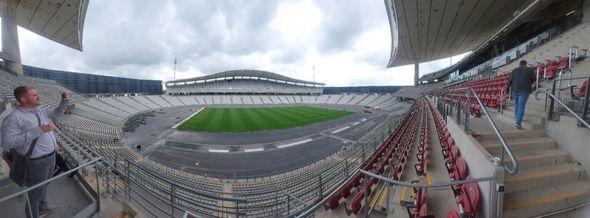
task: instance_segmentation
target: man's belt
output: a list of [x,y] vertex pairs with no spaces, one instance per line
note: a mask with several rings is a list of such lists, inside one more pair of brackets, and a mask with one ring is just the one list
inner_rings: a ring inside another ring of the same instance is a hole
[[51,151],[53,152],[34,158],[31,158],[30,161],[33,161],[43,159],[48,157],[54,154],[55,152],[56,151]]

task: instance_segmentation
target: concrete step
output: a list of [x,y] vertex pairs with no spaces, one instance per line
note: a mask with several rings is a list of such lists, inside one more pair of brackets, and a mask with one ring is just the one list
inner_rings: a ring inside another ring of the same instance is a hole
[[[527,130],[541,130],[545,128],[545,125],[542,123],[534,123],[527,120],[526,115],[521,124],[522,127]],[[510,123],[515,123],[513,116],[514,115],[508,115],[511,113],[508,113],[500,114],[496,112],[492,112],[493,119],[501,122]]]
[[[528,138],[509,140],[507,142],[508,145],[513,152],[529,151],[538,150],[544,150],[557,148],[558,144],[556,141],[548,137],[539,137],[534,139]],[[499,141],[497,142],[486,142],[481,145],[491,154],[497,154],[501,151],[502,145]]]
[[[555,165],[568,163],[572,161],[570,154],[566,151],[558,149],[544,149],[540,150],[526,151],[515,152],[515,155],[518,162],[518,169],[523,170],[540,167]],[[512,164],[512,160],[509,158],[505,158],[505,164],[508,165]]]
[[[525,115],[529,114],[533,116],[536,116],[544,118],[546,117],[546,112],[543,107],[540,107],[540,109],[536,108],[531,108],[528,104],[525,108]],[[514,114],[514,112],[515,108],[513,106],[509,106],[504,109],[504,113],[509,113]]]
[[[526,131],[520,130],[517,130],[513,131],[502,131],[501,133],[505,140],[515,140],[525,138],[530,138],[547,137],[546,131],[544,130]],[[496,135],[495,132],[481,132],[479,133],[475,133],[474,132],[473,137],[481,143],[485,143],[489,141],[496,142],[500,143],[499,142],[499,140]]]
[[[523,121],[525,121],[536,124],[544,124],[546,120],[546,115],[544,111],[541,112],[537,111],[529,110],[525,108],[525,114],[523,118]],[[514,109],[513,107],[509,107],[505,109],[503,114],[500,115],[506,116],[512,119],[514,119],[515,115]]]
[[590,183],[587,181],[573,181],[529,190],[510,193],[506,193],[504,196],[504,217],[531,217],[540,215],[566,208],[590,201]]
[[566,182],[575,181],[584,179],[586,173],[583,167],[572,163],[567,163],[565,164],[561,164],[521,170],[515,175],[509,175],[505,181],[505,192],[509,193],[545,187]]

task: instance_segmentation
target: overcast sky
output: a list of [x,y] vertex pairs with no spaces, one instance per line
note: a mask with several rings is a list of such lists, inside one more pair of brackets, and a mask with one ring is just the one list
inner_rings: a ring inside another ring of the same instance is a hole
[[[266,70],[298,79],[323,82],[329,86],[372,85],[413,85],[413,65],[394,68],[385,68],[389,57],[391,43],[389,27],[383,0],[283,0],[279,1],[263,0],[130,0],[126,1],[110,0],[90,1],[86,17],[83,40],[84,51],[80,52],[66,47],[19,28],[19,32],[22,60],[24,64],[46,68],[88,73],[167,81],[173,79],[173,60],[178,58],[176,79],[200,76],[228,70],[245,69]],[[448,66],[450,61],[445,59],[421,65],[421,75]]]

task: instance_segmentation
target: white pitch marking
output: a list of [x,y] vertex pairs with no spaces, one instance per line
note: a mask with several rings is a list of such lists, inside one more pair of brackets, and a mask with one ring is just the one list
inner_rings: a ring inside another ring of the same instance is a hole
[[264,151],[264,148],[255,148],[251,149],[244,149],[244,152],[253,152]]
[[209,149],[208,152],[217,153],[229,153],[229,150],[223,149]]
[[361,122],[356,122],[351,125],[356,125],[360,123]]
[[187,117],[183,120],[172,127],[174,129],[175,129],[182,124],[191,118],[195,116],[205,108],[199,108],[198,110],[189,116]]
[[312,141],[312,139],[305,139],[307,140],[303,140],[301,141],[288,144],[277,146],[279,148],[283,148],[292,146],[301,144],[306,143]]
[[335,134],[344,130],[350,128],[350,126],[345,126],[347,127],[344,127],[340,129],[333,131],[332,130],[332,134]]

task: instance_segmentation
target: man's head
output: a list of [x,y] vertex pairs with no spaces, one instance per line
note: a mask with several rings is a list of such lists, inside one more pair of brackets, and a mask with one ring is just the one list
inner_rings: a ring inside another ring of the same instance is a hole
[[525,60],[521,60],[519,64],[519,66],[524,67],[528,66],[527,65],[527,61]]
[[40,103],[40,98],[37,91],[33,87],[29,86],[20,86],[16,88],[15,88],[13,92],[14,96],[19,103],[20,106],[23,107],[33,108],[38,106]]

